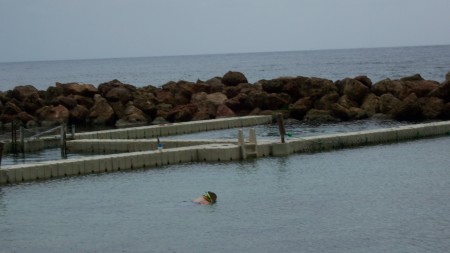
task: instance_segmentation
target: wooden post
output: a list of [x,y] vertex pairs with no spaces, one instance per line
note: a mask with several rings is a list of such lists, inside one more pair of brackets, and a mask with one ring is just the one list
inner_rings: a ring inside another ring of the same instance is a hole
[[66,156],[66,137],[65,124],[63,123],[60,128],[61,130],[61,155],[64,159]]
[[281,143],[285,143],[285,129],[283,119],[283,115],[280,113],[278,113],[277,116],[277,121],[280,135],[281,139]]

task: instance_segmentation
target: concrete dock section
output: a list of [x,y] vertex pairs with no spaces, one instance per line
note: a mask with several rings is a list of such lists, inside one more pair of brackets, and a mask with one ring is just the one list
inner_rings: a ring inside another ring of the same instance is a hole
[[[297,138],[289,138],[283,143],[279,140],[257,140],[257,136],[253,129],[249,129],[248,138],[244,138],[243,130],[254,125],[271,123],[271,117],[255,117],[234,118],[209,121],[183,123],[161,126],[153,126],[76,134],[75,139],[67,142],[67,148],[69,152],[87,153],[91,155],[85,157],[16,165],[4,166],[0,167],[0,184],[7,184],[95,173],[111,172],[150,168],[158,166],[192,162],[225,162],[253,158],[272,156],[283,156],[295,153],[318,152],[343,148],[411,140],[421,138],[450,135],[450,121],[411,125],[389,128]],[[236,140],[174,140],[164,139],[164,147],[158,146],[157,137],[211,130],[225,129],[227,128],[237,128]]]

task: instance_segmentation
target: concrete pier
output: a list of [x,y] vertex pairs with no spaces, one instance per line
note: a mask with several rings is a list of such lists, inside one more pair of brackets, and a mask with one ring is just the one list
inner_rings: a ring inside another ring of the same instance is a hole
[[[76,139],[67,143],[68,149],[74,152],[85,152],[98,155],[72,159],[6,166],[2,166],[0,170],[0,184],[6,184],[95,173],[122,171],[191,162],[218,162],[233,161],[255,157],[282,156],[294,153],[311,152],[317,152],[359,146],[402,141],[428,137],[450,135],[450,121],[438,122],[372,130],[288,139],[283,144],[279,141],[257,141],[255,132],[249,129],[249,139],[245,140],[242,129],[237,134],[238,138],[234,140],[165,140],[163,149],[157,150],[157,141],[152,131],[168,134],[178,132],[180,128],[185,132],[194,128],[192,123],[188,128],[185,123],[181,127],[156,130],[150,127],[134,129],[126,129],[79,134]],[[230,126],[228,127],[243,126],[242,121],[236,121],[224,119],[222,123],[216,122],[219,127]],[[215,128],[214,124],[204,123],[204,126],[195,126],[195,130]],[[127,140],[124,135],[129,138],[134,140]],[[87,137],[85,140],[80,137]]]

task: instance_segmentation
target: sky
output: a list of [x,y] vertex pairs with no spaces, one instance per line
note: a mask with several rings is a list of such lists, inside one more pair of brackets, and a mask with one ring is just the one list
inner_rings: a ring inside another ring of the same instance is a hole
[[450,0],[188,0],[0,0],[0,62],[109,58],[232,53],[355,48],[437,45],[450,44]]

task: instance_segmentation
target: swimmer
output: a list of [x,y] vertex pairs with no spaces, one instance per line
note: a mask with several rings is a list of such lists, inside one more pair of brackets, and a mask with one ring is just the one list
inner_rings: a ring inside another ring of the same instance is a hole
[[213,192],[209,191],[207,192],[201,196],[193,200],[191,200],[195,203],[203,205],[211,205],[215,203],[216,203],[217,197],[217,195]]

